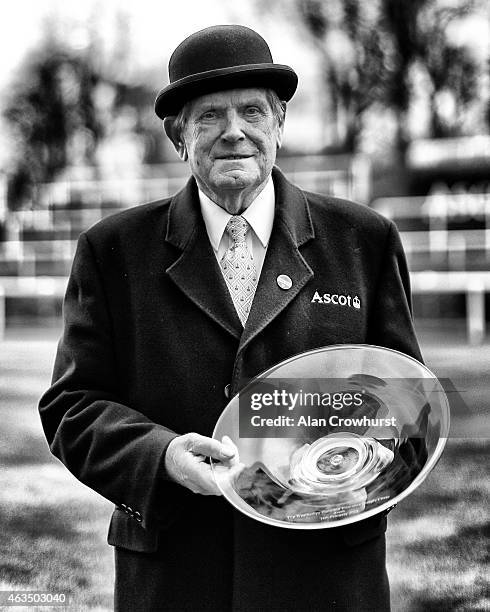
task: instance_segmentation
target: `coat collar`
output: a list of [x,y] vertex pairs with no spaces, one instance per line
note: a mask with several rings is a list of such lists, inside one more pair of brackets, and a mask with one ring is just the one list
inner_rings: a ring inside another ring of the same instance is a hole
[[273,170],[272,175],[276,191],[276,218],[280,218],[286,225],[297,248],[315,237],[314,230],[307,201],[303,191],[288,181],[276,166]]
[[[172,200],[170,206],[166,240],[182,251],[181,256],[167,269],[167,273],[177,286],[202,310],[230,333],[240,339],[239,352],[288,305],[314,274],[299,251],[299,247],[314,238],[314,231],[306,198],[302,191],[287,181],[279,169],[275,168],[272,173],[276,194],[276,208],[273,229],[250,315],[244,330],[240,323],[208,238],[199,207],[197,187],[192,177],[186,185]],[[277,277],[282,274],[289,276],[292,282],[292,288],[284,290],[277,285]]]
[[[288,228],[294,243],[298,247],[314,237],[314,231],[306,198],[301,190],[289,182],[278,168],[274,167],[272,175],[276,192],[276,218],[280,216]],[[202,222],[199,203],[197,186],[192,176],[183,189],[176,194],[170,203],[169,217],[166,235],[166,240],[183,251],[192,236],[197,225]]]

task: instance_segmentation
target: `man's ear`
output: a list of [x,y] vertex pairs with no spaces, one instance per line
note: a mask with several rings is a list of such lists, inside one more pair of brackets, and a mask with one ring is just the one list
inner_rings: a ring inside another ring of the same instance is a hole
[[186,148],[182,137],[181,132],[176,126],[175,122],[176,118],[175,116],[171,116],[165,118],[163,122],[163,126],[166,133],[168,137],[171,141],[179,156],[183,161],[187,161],[188,157]]
[[280,122],[278,122],[276,136],[276,149],[280,149],[282,144],[284,127],[286,114],[286,108],[287,106],[285,101],[281,101],[281,105],[283,108],[283,113],[282,118]]

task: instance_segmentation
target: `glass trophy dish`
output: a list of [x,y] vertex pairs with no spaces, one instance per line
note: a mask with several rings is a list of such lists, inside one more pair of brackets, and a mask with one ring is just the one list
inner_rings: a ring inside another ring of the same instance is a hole
[[212,437],[221,441],[226,435],[236,447],[235,457],[229,463],[211,462],[217,484],[226,499],[237,509],[253,519],[272,525],[293,529],[319,529],[346,525],[388,510],[416,489],[435,466],[445,446],[449,429],[449,404],[446,393],[435,375],[418,361],[397,351],[370,345],[335,345],[302,353],[277,364],[253,380],[228,403],[217,423]]

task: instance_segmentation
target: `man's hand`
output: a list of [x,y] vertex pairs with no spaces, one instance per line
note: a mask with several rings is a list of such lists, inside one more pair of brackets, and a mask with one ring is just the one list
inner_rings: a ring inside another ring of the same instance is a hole
[[223,442],[194,433],[189,433],[173,439],[167,449],[165,459],[165,468],[172,479],[195,493],[206,495],[222,495],[216,484],[210,465],[206,462],[206,458],[210,457],[222,463],[224,467],[230,467],[230,476],[238,462],[238,455],[237,450],[231,439],[225,436]]

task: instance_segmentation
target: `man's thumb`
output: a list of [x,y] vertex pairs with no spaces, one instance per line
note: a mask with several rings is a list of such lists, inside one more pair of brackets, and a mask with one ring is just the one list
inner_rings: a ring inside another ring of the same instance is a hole
[[234,457],[235,453],[234,449],[214,439],[202,436],[194,442],[192,449],[193,452],[207,456],[217,460],[228,460]]

